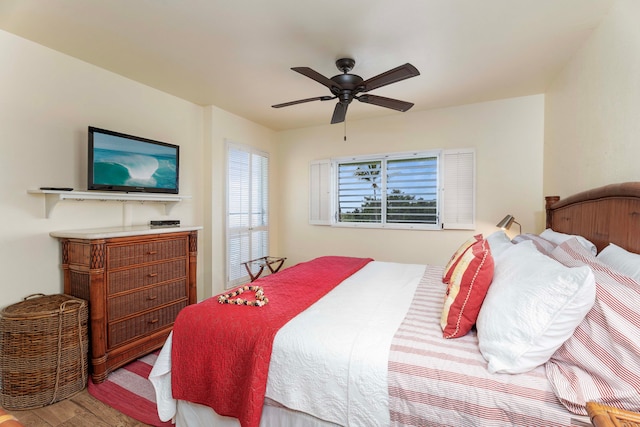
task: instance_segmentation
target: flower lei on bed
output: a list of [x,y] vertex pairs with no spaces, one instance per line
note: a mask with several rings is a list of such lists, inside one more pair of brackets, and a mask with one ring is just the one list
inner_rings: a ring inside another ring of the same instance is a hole
[[[234,291],[218,296],[218,302],[221,304],[228,304],[252,306],[261,307],[265,305],[269,302],[268,298],[264,294],[263,288],[259,286],[249,285],[244,285]],[[243,298],[235,298],[246,291],[255,292],[255,300],[251,301]]]

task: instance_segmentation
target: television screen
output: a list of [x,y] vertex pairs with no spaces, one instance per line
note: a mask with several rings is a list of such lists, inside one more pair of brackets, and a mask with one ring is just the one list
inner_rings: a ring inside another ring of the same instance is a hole
[[89,127],[88,138],[88,189],[130,192],[145,192],[178,194],[179,168],[179,146],[93,127]]

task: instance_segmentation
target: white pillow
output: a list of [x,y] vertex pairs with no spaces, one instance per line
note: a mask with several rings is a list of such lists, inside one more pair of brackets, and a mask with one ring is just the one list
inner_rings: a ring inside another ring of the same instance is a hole
[[594,275],[588,266],[569,268],[539,252],[531,241],[525,241],[510,248],[504,253],[500,264],[496,265],[493,281],[488,291],[476,322],[480,351],[488,363],[488,370],[492,373],[520,373],[529,371],[546,362],[551,356],[570,336],[594,304],[596,291]]
[[503,230],[499,230],[486,237],[486,239],[489,244],[490,250],[494,260],[499,257],[508,249],[514,245],[509,238]]
[[601,251],[597,256],[597,260],[630,277],[631,277],[640,283],[640,255],[628,251],[612,243],[611,243]]
[[539,235],[542,237],[558,245],[570,239],[575,237],[580,243],[583,246],[591,252],[595,256],[597,252],[597,249],[595,245],[584,237],[577,235],[573,235],[562,233],[557,232],[551,229],[546,229]]

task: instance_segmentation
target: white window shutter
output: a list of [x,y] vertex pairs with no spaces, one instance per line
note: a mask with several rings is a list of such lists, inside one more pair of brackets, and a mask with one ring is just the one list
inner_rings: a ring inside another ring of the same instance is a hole
[[443,195],[442,224],[444,229],[475,229],[475,149],[459,149],[457,150],[444,150],[442,164],[444,181]]
[[320,160],[310,162],[309,175],[309,224],[316,225],[331,225],[331,160]]
[[268,154],[257,150],[251,147],[227,141],[227,210],[226,214],[227,256],[227,288],[250,281],[243,263],[249,260],[269,255],[269,212],[268,171],[269,163]]

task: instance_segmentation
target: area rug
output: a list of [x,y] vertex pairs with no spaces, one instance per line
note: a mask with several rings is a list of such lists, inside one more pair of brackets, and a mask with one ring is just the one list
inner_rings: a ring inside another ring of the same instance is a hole
[[159,350],[124,366],[109,374],[107,378],[103,383],[95,384],[89,379],[88,386],[88,392],[97,399],[134,419],[146,424],[159,427],[168,427],[174,425],[170,422],[163,422],[158,418],[154,388],[147,378],[156,360]]

